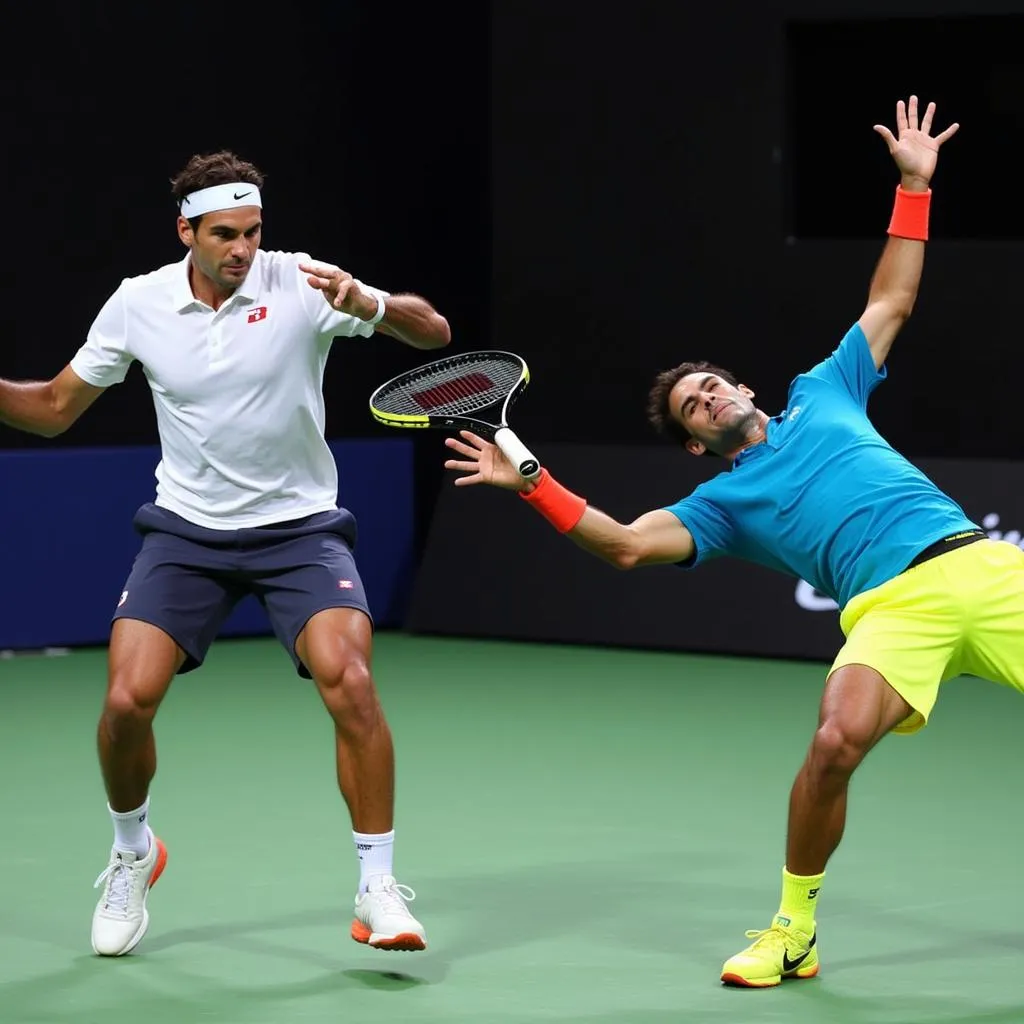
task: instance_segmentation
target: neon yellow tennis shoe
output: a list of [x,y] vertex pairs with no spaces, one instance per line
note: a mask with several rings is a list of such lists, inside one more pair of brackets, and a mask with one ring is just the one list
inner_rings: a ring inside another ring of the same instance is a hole
[[785,978],[809,978],[818,974],[819,965],[815,933],[809,935],[791,927],[788,918],[776,916],[771,927],[761,931],[746,931],[746,937],[754,940],[748,947],[725,962],[720,980],[725,984],[748,987],[769,987],[777,985]]

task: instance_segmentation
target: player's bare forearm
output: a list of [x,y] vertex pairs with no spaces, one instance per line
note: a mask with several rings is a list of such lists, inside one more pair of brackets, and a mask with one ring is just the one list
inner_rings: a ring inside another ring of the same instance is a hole
[[446,318],[442,316],[423,298],[410,294],[388,295],[385,314],[376,329],[414,348],[425,350],[437,349],[448,345],[451,339],[450,327]]
[[641,566],[680,562],[689,559],[693,552],[692,537],[673,514],[664,510],[649,512],[630,524],[622,524],[598,509],[588,505],[576,526],[566,534],[576,545],[619,569],[633,569]]
[[626,525],[622,524],[598,509],[588,505],[576,526],[565,535],[579,547],[617,568],[631,568],[636,564],[635,539]]
[[894,340],[911,314],[916,301],[924,264],[925,241],[891,236],[887,241],[873,275],[866,307],[858,321],[868,342],[876,366],[880,368],[884,363]]
[[51,382],[16,382],[0,380],[0,423],[12,428],[45,437],[54,437],[64,430],[65,426],[55,403],[55,394]]

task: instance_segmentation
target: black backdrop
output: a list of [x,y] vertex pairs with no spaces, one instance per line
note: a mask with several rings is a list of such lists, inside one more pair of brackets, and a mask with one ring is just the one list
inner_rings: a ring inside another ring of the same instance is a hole
[[897,174],[873,123],[893,124],[895,101],[914,91],[939,103],[939,127],[958,119],[963,128],[942,154],[935,184],[933,231],[920,301],[891,357],[895,383],[872,403],[875,421],[894,444],[912,455],[1021,455],[1016,399],[986,397],[998,381],[1017,381],[1023,369],[1018,292],[1024,266],[1020,204],[1000,199],[1022,127],[1024,20],[962,16],[1014,11],[1009,3],[881,2],[668,4],[660,0],[636,0],[607,18],[582,0],[496,4],[493,10],[493,80],[494,342],[526,354],[534,372],[532,392],[516,412],[516,424],[530,439],[640,443],[650,438],[642,408],[653,372],[688,358],[706,358],[737,371],[772,414],[783,406],[788,380],[826,354],[862,310],[891,209]]
[[[0,180],[5,201],[4,283],[7,291],[0,374],[9,378],[49,378],[75,352],[99,306],[123,278],[181,257],[168,181],[193,152],[232,148],[265,170],[264,248],[301,249],[340,264],[371,284],[423,293],[448,316],[458,337],[479,337],[487,330],[490,275],[488,14],[487,6],[336,1],[311,8],[193,5],[75,4],[53,18],[27,10],[19,32],[6,35],[22,54],[0,66],[5,145]],[[420,358],[420,353],[386,339],[348,344],[328,366],[329,434],[375,436],[366,401],[374,385]],[[148,390],[136,366],[125,384],[106,395],[59,443],[71,445],[153,443],[157,435]],[[0,429],[0,447],[53,444]]]
[[[26,11],[13,58],[0,69],[4,116],[4,331],[0,374],[18,378],[48,377],[72,355],[100,304],[121,278],[179,257],[166,181],[193,151],[230,145],[268,172],[265,246],[308,249],[383,287],[422,291],[451,318],[457,347],[508,346],[529,357],[535,380],[516,423],[530,441],[646,442],[643,400],[654,370],[702,354],[737,369],[771,412],[781,406],[790,376],[819,359],[860,312],[888,218],[895,175],[871,123],[892,120],[893,100],[914,90],[940,101],[940,122],[958,118],[964,127],[941,159],[925,282],[918,308],[893,354],[894,381],[872,406],[882,432],[912,456],[1020,455],[1017,403],[1000,385],[1021,376],[1017,293],[1024,268],[1011,148],[1020,135],[1020,22],[984,20],[969,29],[946,16],[1011,13],[1013,4],[907,0],[899,9],[866,0],[821,4],[723,1],[701,7],[637,0],[611,17],[581,0],[422,5],[347,1],[304,12],[187,8],[166,21],[138,5],[73,6],[56,19]],[[327,372],[330,435],[387,436],[366,414],[366,397],[376,382],[423,357],[390,341],[348,344]],[[147,390],[137,370],[59,442],[72,445],[152,442],[155,428]],[[440,475],[440,439],[420,437],[421,489],[428,498]],[[52,444],[2,430],[4,448]]]

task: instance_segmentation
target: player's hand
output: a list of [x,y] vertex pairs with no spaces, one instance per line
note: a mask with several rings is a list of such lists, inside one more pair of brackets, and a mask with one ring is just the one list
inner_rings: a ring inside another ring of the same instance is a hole
[[939,147],[955,134],[959,127],[959,123],[953,123],[942,132],[934,137],[930,134],[936,107],[935,103],[929,103],[919,124],[918,113],[918,98],[912,95],[905,107],[903,100],[898,101],[896,111],[897,137],[885,125],[875,125],[874,129],[885,141],[901,173],[903,188],[914,191],[923,191],[927,189],[936,166]]
[[306,282],[313,288],[321,291],[325,299],[332,308],[363,320],[369,320],[377,313],[378,301],[375,295],[365,292],[351,274],[344,270],[311,264],[299,263],[299,270],[309,275]]
[[527,489],[529,485],[496,445],[489,443],[469,430],[460,430],[462,440],[447,437],[445,445],[462,456],[462,460],[450,459],[444,463],[445,468],[465,475],[457,476],[454,482],[456,486],[466,486],[482,483],[513,490]]

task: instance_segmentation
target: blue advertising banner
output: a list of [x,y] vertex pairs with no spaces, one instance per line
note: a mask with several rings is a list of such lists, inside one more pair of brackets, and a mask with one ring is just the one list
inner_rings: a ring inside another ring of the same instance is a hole
[[[0,651],[105,643],[110,619],[141,541],[130,525],[136,508],[154,497],[154,470],[160,455],[156,447],[108,447],[0,452],[0,566]],[[398,626],[403,619],[415,560],[413,443],[405,439],[332,441],[340,479],[340,503],[356,515],[359,534],[355,555],[377,626]],[[257,635],[270,632],[266,616],[254,599],[245,599],[227,622],[221,635]]]

